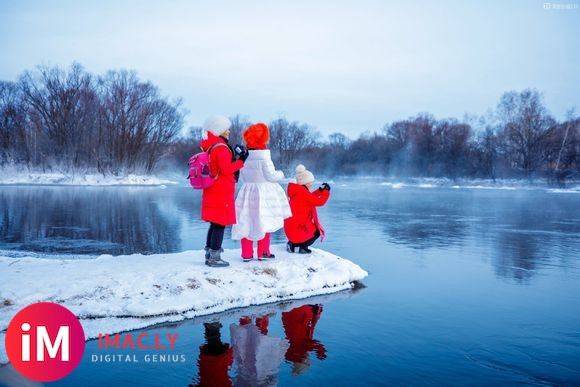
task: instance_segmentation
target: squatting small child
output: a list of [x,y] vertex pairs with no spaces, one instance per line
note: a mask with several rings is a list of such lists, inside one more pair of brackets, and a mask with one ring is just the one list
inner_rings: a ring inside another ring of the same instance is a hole
[[306,169],[304,165],[301,164],[296,167],[296,183],[289,182],[287,189],[292,216],[284,221],[284,230],[288,239],[287,246],[287,251],[294,253],[298,246],[298,253],[304,254],[311,253],[309,247],[319,238],[324,239],[325,232],[318,218],[316,207],[323,206],[328,200],[330,196],[330,184],[324,183],[317,189],[312,192],[309,190],[314,181],[314,177],[312,173]]

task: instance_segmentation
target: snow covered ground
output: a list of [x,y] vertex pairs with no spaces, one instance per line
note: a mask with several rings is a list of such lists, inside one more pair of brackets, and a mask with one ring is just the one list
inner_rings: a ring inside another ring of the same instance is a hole
[[54,173],[39,173],[20,170],[13,168],[0,169],[0,185],[5,185],[9,184],[16,185],[72,185],[95,186],[132,185],[160,185],[177,184],[177,181],[150,175],[140,175],[130,174],[123,176],[118,176],[110,175],[104,176],[101,174],[76,174]]
[[81,320],[87,339],[96,337],[100,333],[112,333],[141,328],[163,322],[176,321],[219,312],[231,309],[332,293],[351,288],[353,283],[366,277],[368,273],[351,261],[318,249],[312,249],[313,253],[308,255],[291,254],[286,252],[283,245],[271,246],[276,260],[242,263],[239,250],[226,250],[222,256],[232,264],[227,268],[211,268],[204,265],[204,251],[189,251],[173,254],[112,256],[103,255],[95,259],[77,260],[0,257],[1,278],[0,287],[0,363],[7,363],[4,345],[5,332],[12,317],[25,306],[37,302],[45,301],[58,303],[73,311]]

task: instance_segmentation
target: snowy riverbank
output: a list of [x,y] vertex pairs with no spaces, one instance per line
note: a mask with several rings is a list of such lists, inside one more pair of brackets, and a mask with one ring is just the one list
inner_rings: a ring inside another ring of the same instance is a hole
[[113,256],[104,255],[95,259],[75,260],[42,259],[29,257],[17,258],[0,257],[0,271],[2,275],[0,286],[0,363],[5,363],[4,337],[8,325],[13,316],[26,305],[42,301],[55,302],[68,308],[80,318],[87,339],[96,337],[100,333],[111,333],[140,328],[163,322],[181,320],[237,308],[332,293],[351,288],[353,283],[366,277],[368,273],[351,261],[318,249],[309,255],[288,254],[282,245],[271,246],[276,259],[268,261],[241,262],[239,250],[226,250],[223,257],[231,263],[230,268],[210,268],[204,265],[204,251],[189,251],[173,254]]
[[0,169],[0,185],[59,185],[92,186],[116,186],[139,185],[145,185],[154,186],[175,184],[179,183],[172,177],[162,178],[152,175],[140,175],[132,174],[116,176],[115,175],[91,174],[72,174],[56,172],[50,173],[32,172],[8,168]]
[[[420,177],[416,178],[410,177],[404,178],[372,176],[339,176],[331,178],[325,178],[320,175],[315,183],[315,185],[327,181],[340,187],[349,187],[354,178],[358,184],[377,184],[390,189],[419,188],[486,189],[509,190],[547,190],[551,192],[580,192],[580,181],[569,181],[566,186],[560,187],[549,185],[545,178],[532,180],[522,179],[471,179],[463,178],[457,179]],[[184,177],[188,171],[183,170],[183,176],[176,171],[164,173],[160,175],[140,175],[132,174],[116,176],[112,175],[92,174],[38,173],[12,167],[0,169],[0,185],[43,185],[88,186],[157,186],[170,185],[189,186],[188,181]],[[288,181],[294,181],[292,173],[288,174],[281,182],[284,186]]]

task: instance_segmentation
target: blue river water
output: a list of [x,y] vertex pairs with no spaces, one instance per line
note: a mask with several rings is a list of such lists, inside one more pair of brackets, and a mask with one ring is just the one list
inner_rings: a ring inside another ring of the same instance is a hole
[[[407,186],[397,187],[366,178],[332,182],[331,201],[318,212],[328,236],[315,246],[354,261],[370,273],[362,288],[329,296],[226,312],[221,314],[129,332],[135,341],[141,333],[149,345],[157,338],[166,349],[103,349],[97,339],[87,342],[83,361],[71,375],[53,385],[112,385],[181,386],[207,384],[209,380],[222,385],[433,385],[580,385],[580,193],[533,189],[514,190]],[[202,248],[207,225],[199,220],[200,194],[186,187],[59,187],[5,186],[0,188],[0,255],[17,257],[22,254],[85,260],[100,254],[117,254],[173,252]],[[224,248],[238,247],[226,231]],[[285,243],[282,231],[272,236],[272,243]],[[167,335],[178,335],[173,349],[168,347]],[[0,368],[0,382],[9,372]]]

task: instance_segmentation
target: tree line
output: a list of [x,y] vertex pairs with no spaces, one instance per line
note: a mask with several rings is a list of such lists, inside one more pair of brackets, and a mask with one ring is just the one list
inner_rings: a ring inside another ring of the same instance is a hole
[[[503,94],[495,107],[484,116],[437,119],[429,113],[420,113],[413,117],[388,123],[375,132],[365,132],[354,140],[341,133],[333,133],[325,139],[309,124],[280,117],[267,123],[271,132],[270,147],[275,165],[291,173],[296,163],[304,163],[309,169],[328,176],[353,174],[465,178],[522,178],[545,177],[559,181],[580,176],[580,121],[572,109],[565,120],[559,122],[550,115],[538,90],[527,89],[519,92],[511,91]],[[152,83],[139,80],[135,72],[122,70],[94,76],[75,63],[66,70],[56,67],[42,67],[24,73],[14,82],[0,81],[0,165],[15,164],[45,171],[58,168],[71,172],[80,170],[117,174],[139,171],[147,173],[155,171],[161,161],[185,170],[188,157],[199,151],[201,128],[191,127],[187,136],[181,136],[185,115],[180,100],[168,101]],[[232,116],[230,143],[243,143],[241,134],[252,122],[243,114]]]
[[[477,117],[438,119],[427,113],[422,113],[408,119],[386,124],[379,132],[362,135],[352,142],[339,133],[331,135],[327,144],[314,153],[314,159],[328,168],[346,173],[377,172],[384,174],[410,176],[498,178],[522,178],[545,177],[560,179],[578,175],[580,171],[580,121],[571,110],[566,120],[558,122],[550,115],[543,104],[541,94],[536,90],[529,90],[504,93],[495,109],[485,116]],[[337,157],[328,156],[328,149],[338,149]]]
[[166,150],[166,145],[175,139],[183,125],[183,115],[179,100],[172,102],[161,96],[158,88],[151,83],[139,80],[135,72],[127,71],[110,71],[103,75],[95,76],[85,71],[81,65],[74,63],[67,70],[57,67],[40,66],[34,71],[26,71],[14,82],[0,81],[0,165],[14,164],[44,171],[56,169],[70,173],[76,171],[97,171],[104,174],[130,173],[135,171],[152,172]]
[[[413,117],[386,124],[378,131],[364,133],[354,140],[341,133],[333,133],[325,139],[310,125],[280,117],[268,123],[271,131],[270,147],[275,165],[291,173],[296,163],[303,163],[313,170],[328,176],[361,174],[366,175],[386,175],[415,177],[484,178],[530,178],[547,177],[555,182],[580,177],[580,118],[575,117],[574,110],[569,111],[567,119],[562,122],[555,120],[544,106],[541,93],[533,89],[527,89],[520,92],[507,92],[502,95],[496,107],[483,116],[466,116],[461,120],[454,118],[438,119],[427,113],[421,113]],[[191,128],[190,137],[175,144],[175,155],[181,160],[185,160],[188,153],[198,145],[201,134],[201,128]],[[231,143],[242,143],[241,132],[252,123],[240,114],[231,117],[233,125],[230,136]]]
[[[569,111],[567,119],[560,123],[550,115],[543,103],[541,94],[537,90],[527,89],[520,92],[507,92],[502,95],[496,107],[485,116],[468,116],[461,120],[453,118],[437,119],[425,112],[408,119],[386,124],[379,132],[363,134],[353,142],[340,133],[331,134],[328,142],[311,154],[323,168],[344,173],[377,173],[402,176],[459,177],[484,178],[523,178],[546,177],[561,181],[570,177],[580,177],[580,119],[575,116],[573,110]],[[329,154],[333,148],[339,151]]]

